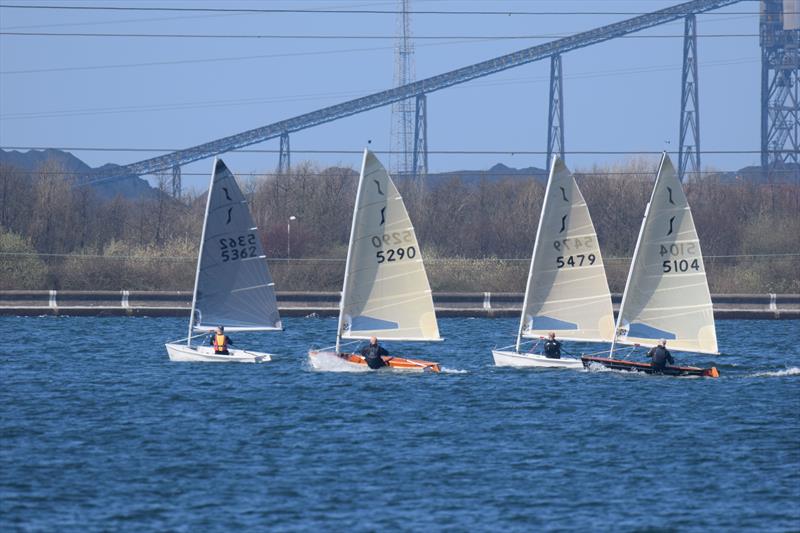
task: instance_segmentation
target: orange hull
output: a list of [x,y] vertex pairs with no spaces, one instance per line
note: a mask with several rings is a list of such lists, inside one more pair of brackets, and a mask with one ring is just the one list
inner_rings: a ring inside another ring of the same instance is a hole
[[[441,370],[439,363],[423,360],[398,357],[383,357],[384,362],[392,369],[410,371],[427,371],[439,373]],[[338,353],[338,357],[349,363],[360,365],[367,366],[366,362],[364,357],[358,354],[350,353]]]

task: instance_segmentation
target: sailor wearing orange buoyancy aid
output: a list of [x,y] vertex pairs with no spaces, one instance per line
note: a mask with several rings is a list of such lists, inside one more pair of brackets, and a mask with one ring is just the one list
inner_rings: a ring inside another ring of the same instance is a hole
[[225,355],[229,355],[228,346],[234,344],[228,336],[224,334],[224,327],[219,325],[216,329],[216,333],[212,335],[210,343],[214,348],[215,354]]

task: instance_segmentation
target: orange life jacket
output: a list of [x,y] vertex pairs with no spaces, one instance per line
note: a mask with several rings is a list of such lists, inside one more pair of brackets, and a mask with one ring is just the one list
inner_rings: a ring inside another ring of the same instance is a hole
[[227,350],[227,340],[225,334],[214,334],[214,349],[218,352],[222,352]]

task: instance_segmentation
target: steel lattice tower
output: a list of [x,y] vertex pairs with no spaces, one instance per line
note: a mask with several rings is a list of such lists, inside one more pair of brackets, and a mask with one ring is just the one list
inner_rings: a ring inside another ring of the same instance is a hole
[[679,179],[683,181],[687,172],[696,178],[701,169],[700,164],[699,102],[699,89],[697,51],[697,37],[696,18],[693,14],[686,17],[684,34],[681,106],[679,133],[679,160],[678,173]]
[[[414,166],[413,155],[415,142],[416,110],[416,102],[414,98],[409,98],[397,102],[392,105],[392,119],[390,133],[390,138],[392,153],[390,159],[390,169],[397,174],[406,174],[414,172]],[[410,0],[399,0],[398,31],[398,38],[396,48],[396,59],[394,77],[394,86],[398,87],[406,85],[415,81],[414,55],[414,48],[411,40],[410,21]]]
[[180,199],[182,194],[182,188],[181,169],[180,165],[174,165],[172,168],[172,181],[171,179],[172,196],[177,199]]
[[288,174],[291,166],[290,145],[289,134],[286,132],[281,134],[280,139],[280,147],[278,167],[276,173],[280,175]]
[[556,54],[551,57],[549,110],[548,119],[547,164],[546,169],[549,173],[552,164],[553,154],[559,156],[563,162],[565,160],[564,139],[563,100],[562,69],[561,54]]
[[[800,0],[761,0],[760,40],[762,52],[761,101],[761,166],[766,175],[775,174],[779,178],[800,179],[800,103],[798,87],[800,83]],[[775,173],[788,171],[788,175],[779,175]]]

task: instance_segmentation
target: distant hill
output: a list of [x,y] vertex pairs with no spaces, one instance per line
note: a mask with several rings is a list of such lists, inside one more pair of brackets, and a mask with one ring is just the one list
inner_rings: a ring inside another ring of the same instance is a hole
[[779,183],[788,183],[797,182],[800,171],[800,165],[790,164],[785,165],[781,168],[771,170],[769,176],[765,177],[761,166],[750,166],[742,168],[735,172],[729,172],[721,173],[720,177],[724,181],[737,182],[735,181],[756,182]]
[[[498,162],[488,170],[460,170],[435,173],[429,173],[426,178],[427,183],[434,184],[447,181],[457,177],[465,184],[471,186],[475,186],[479,184],[483,181],[524,180],[528,180],[532,178],[544,184],[547,180],[547,171],[536,167],[529,167],[521,169],[512,168]],[[400,180],[411,179],[410,175],[393,176]]]
[[[93,169],[69,152],[52,149],[32,150],[25,152],[0,150],[0,164],[5,164],[27,172],[35,172],[47,163],[51,163],[76,177],[77,183],[86,183],[102,197],[108,199],[112,198],[118,195],[128,199],[152,198],[158,196],[158,191],[150,186],[147,181],[134,175],[112,180],[94,182],[97,169]],[[116,165],[109,164],[99,168],[117,167]]]

